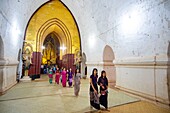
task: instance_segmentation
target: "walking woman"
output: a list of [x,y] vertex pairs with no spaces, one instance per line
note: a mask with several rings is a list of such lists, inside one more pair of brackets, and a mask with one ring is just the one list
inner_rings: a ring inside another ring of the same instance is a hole
[[68,73],[68,84],[70,88],[72,85],[73,77],[73,73],[71,67]]
[[77,70],[76,68],[74,78],[74,90],[75,96],[78,96],[80,89],[81,80],[80,82],[81,79],[81,75],[78,68]]
[[95,67],[92,72],[92,75],[90,77],[90,105],[96,109],[98,109],[99,111],[100,107],[98,93],[97,79],[98,77],[97,73],[97,69]]
[[65,87],[66,87],[67,75],[66,77],[67,72],[66,72],[65,68],[64,68],[61,74],[62,74],[62,86]]
[[49,83],[52,84],[53,78],[53,72],[51,67],[50,66],[48,74],[49,78]]
[[59,83],[60,75],[60,71],[58,67],[56,70],[56,74],[55,81],[58,85]]
[[108,80],[106,76],[106,72],[103,70],[101,73],[101,75],[98,80],[98,84],[100,87],[100,95],[101,93],[99,100],[100,100],[100,104],[104,106],[107,111],[108,109],[108,99],[107,101],[108,93]]

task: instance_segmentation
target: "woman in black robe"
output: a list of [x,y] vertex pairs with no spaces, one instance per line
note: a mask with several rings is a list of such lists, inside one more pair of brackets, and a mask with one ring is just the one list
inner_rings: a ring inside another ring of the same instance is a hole
[[106,109],[107,111],[108,109],[108,99],[107,101],[108,95],[108,80],[106,76],[106,72],[104,70],[101,72],[101,76],[99,77],[98,84],[100,87],[100,95],[101,93],[99,100],[101,105],[103,105]]
[[90,105],[96,109],[98,109],[99,111],[100,107],[98,93],[98,88],[97,81],[98,75],[97,74],[97,70],[98,69],[94,68],[91,76],[90,77]]

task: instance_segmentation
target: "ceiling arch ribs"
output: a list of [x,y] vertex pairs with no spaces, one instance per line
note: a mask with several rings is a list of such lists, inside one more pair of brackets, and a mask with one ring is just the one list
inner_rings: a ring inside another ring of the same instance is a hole
[[68,47],[67,52],[70,53],[71,53],[72,49],[71,44],[72,46],[72,42],[71,35],[66,25],[60,20],[56,18],[52,18],[54,19],[51,19],[47,21],[42,25],[38,31],[36,39],[37,40],[36,43],[37,47],[40,47],[35,49],[37,50],[35,51],[39,51],[42,49],[40,48],[42,45],[41,41],[42,43],[42,37],[45,32],[46,30],[47,32],[47,30],[50,26],[55,25],[60,28],[65,37],[60,37],[62,41],[63,39],[61,38],[66,38],[66,46]]

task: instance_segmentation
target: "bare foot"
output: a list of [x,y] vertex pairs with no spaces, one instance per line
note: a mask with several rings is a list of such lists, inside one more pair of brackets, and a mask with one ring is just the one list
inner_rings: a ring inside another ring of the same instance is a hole
[[97,113],[102,113],[101,109],[100,111],[99,109]]
[[109,112],[111,111],[107,108],[104,110]]

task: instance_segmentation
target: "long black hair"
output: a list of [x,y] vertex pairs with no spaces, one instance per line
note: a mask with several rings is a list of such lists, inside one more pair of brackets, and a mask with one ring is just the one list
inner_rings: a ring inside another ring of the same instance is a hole
[[[92,72],[92,75],[94,75],[94,71],[98,72],[97,68],[94,68]],[[98,77],[98,73],[96,73],[97,78]]]
[[75,77],[77,73],[77,71],[78,69],[75,69]]
[[[107,73],[103,70],[101,73],[101,77],[103,78],[103,74],[105,73],[105,74]],[[106,79],[106,76],[105,77]]]

